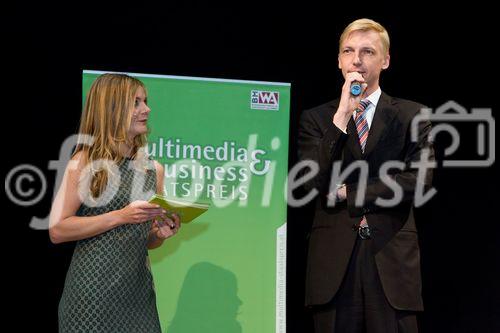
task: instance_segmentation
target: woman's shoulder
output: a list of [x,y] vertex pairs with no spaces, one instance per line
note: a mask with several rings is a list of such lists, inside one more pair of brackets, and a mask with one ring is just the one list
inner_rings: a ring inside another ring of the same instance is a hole
[[80,150],[80,151],[75,152],[72,156],[71,160],[75,160],[78,161],[82,160],[82,161],[87,159],[86,154],[85,155],[84,151]]
[[79,171],[79,172],[83,170],[87,164],[88,160],[87,154],[83,151],[76,151],[71,158],[68,163],[68,169],[71,170],[75,171]]

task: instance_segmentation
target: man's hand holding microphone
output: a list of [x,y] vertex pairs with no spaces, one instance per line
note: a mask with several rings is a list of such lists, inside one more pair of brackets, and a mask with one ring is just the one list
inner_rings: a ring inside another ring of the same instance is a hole
[[[357,72],[348,72],[345,77],[345,81],[342,90],[340,102],[337,110],[333,118],[333,124],[345,133],[346,131],[347,125],[355,109],[358,105],[365,90],[367,86],[364,78],[361,73]],[[358,95],[354,95],[353,93],[358,93]],[[358,85],[361,85],[360,90]]]

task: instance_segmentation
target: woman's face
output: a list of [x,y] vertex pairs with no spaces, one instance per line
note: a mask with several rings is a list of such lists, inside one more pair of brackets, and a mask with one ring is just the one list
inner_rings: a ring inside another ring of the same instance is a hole
[[139,87],[136,92],[134,110],[132,115],[131,124],[129,130],[129,137],[133,138],[139,135],[147,133],[147,122],[149,114],[151,110],[147,104],[147,98],[144,89],[141,87]]

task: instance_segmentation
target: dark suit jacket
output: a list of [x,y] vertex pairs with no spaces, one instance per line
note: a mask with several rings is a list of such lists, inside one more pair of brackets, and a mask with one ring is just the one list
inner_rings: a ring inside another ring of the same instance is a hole
[[[361,151],[356,130],[352,117],[345,134],[332,123],[333,116],[337,109],[339,99],[303,112],[300,123],[298,148],[300,160],[312,160],[319,164],[319,174],[304,185],[308,190],[317,189],[319,193],[309,241],[309,247],[306,277],[306,305],[320,305],[330,302],[340,287],[357,235],[356,227],[364,214],[372,230],[372,247],[383,288],[390,303],[394,308],[401,310],[422,310],[420,263],[418,240],[412,209],[418,169],[409,168],[410,162],[420,160],[420,154],[423,148],[429,148],[430,159],[434,159],[433,151],[428,139],[428,134],[431,128],[430,122],[421,122],[418,126],[418,141],[411,141],[411,121],[423,106],[415,102],[391,97],[383,92],[376,107],[372,124],[370,128],[364,155]],[[327,207],[326,202],[333,162],[341,163],[343,171],[350,163],[364,159],[369,165],[368,183],[363,204],[357,208],[355,201],[360,172],[353,172],[347,179],[347,200],[332,207]],[[379,197],[390,200],[395,192],[379,178],[379,169],[384,162],[392,160],[403,162],[406,166],[403,170],[399,169],[390,170],[389,175],[403,188],[403,202],[391,208],[380,207],[374,202]],[[426,189],[431,183],[431,174],[430,170],[425,177]]]

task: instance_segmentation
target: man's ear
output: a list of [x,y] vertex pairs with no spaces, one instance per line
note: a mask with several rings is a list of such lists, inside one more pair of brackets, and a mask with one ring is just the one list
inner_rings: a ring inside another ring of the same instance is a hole
[[390,54],[388,53],[385,58],[383,63],[382,68],[384,70],[388,68],[390,64]]
[[338,56],[338,68],[341,69],[342,69],[341,66],[340,57],[340,53]]

